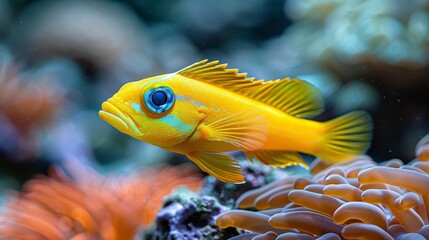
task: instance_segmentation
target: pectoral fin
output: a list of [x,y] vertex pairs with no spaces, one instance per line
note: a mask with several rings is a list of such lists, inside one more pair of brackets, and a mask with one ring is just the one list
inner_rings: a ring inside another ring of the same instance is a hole
[[224,182],[239,183],[244,183],[244,177],[241,172],[241,166],[230,156],[221,153],[207,152],[194,152],[187,155],[187,157],[191,160],[201,169],[211,175]]
[[200,129],[203,139],[210,141],[224,141],[245,150],[252,150],[257,149],[262,146],[267,138],[267,126],[265,116],[249,109],[230,114],[214,122],[202,124]]
[[269,165],[279,167],[284,167],[294,165],[300,165],[308,169],[308,165],[303,161],[301,157],[297,152],[289,151],[264,151],[260,151],[246,152],[246,155],[250,161],[253,157],[254,158],[263,163],[267,165]]

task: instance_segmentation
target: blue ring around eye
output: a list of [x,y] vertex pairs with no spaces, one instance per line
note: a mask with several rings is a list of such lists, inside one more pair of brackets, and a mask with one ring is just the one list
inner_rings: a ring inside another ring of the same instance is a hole
[[144,103],[149,110],[154,113],[161,113],[165,112],[169,110],[173,107],[175,100],[175,95],[173,91],[169,88],[167,87],[159,87],[151,89],[150,89],[146,91],[143,97]]

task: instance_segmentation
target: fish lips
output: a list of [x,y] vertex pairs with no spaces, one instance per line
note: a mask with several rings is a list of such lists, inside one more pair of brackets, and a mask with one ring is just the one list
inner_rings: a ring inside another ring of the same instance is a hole
[[102,110],[99,111],[99,114],[100,118],[110,124],[121,132],[130,135],[134,137],[138,136],[142,134],[134,122],[131,118],[131,117],[126,114],[117,107],[110,101],[108,100],[102,104]]

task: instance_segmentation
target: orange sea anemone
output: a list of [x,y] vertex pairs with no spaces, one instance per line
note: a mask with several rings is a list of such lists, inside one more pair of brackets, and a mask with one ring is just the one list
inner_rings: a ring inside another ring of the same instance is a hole
[[163,197],[168,194],[176,187],[183,185],[194,191],[200,188],[201,178],[190,166],[184,166],[145,169],[141,172],[122,177],[115,177],[105,178],[98,175],[88,176],[86,180],[73,181],[64,176],[57,170],[51,177],[39,176],[27,182],[22,193],[14,194],[6,204],[0,219],[0,239],[29,239],[33,240],[42,239],[56,240],[69,239],[77,240],[92,239],[118,240],[133,239],[138,232],[139,228],[147,228],[152,222],[157,212],[161,206]]
[[428,154],[429,134],[419,142],[416,151],[417,157],[420,161],[405,165],[397,158],[378,165],[369,156],[361,156],[347,163],[329,165],[317,159],[312,164],[310,172],[314,175],[310,178],[302,177],[289,177],[245,193],[237,200],[237,207],[242,208],[255,208],[260,211],[240,210],[230,210],[220,215],[217,219],[217,225],[222,228],[235,227],[245,229],[254,233],[241,236],[237,239],[251,239],[256,236],[265,239],[363,239],[367,240],[394,239],[429,239],[429,162]]

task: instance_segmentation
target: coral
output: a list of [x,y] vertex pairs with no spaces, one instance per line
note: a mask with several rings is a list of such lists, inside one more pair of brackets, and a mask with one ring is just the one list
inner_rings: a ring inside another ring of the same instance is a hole
[[14,62],[13,58],[9,52],[0,46],[0,129],[2,133],[6,133],[0,138],[0,153],[4,154],[13,158],[24,159],[34,158],[38,153],[38,142],[36,138],[37,131],[48,125],[59,111],[60,106],[64,103],[64,90],[50,80],[48,76],[41,74],[30,74],[21,70],[17,62]]
[[222,182],[211,176],[207,176],[204,183],[200,193],[202,195],[214,196],[223,204],[228,206],[232,206],[237,198],[243,193],[249,190],[257,188],[283,177],[287,174],[286,173],[276,168],[269,167],[265,165],[254,163],[250,163],[249,161],[241,162],[241,168],[245,179],[245,183],[241,184],[235,184]]
[[361,156],[349,162],[330,165],[316,158],[309,171],[314,175],[310,178],[296,177],[290,177],[279,180],[257,189],[246,192],[237,200],[237,207],[242,208],[255,207],[259,212],[247,210],[230,210],[220,215],[215,222],[220,228],[237,227],[254,232],[257,236],[270,233],[265,239],[425,239],[429,237],[429,225],[428,218],[429,210],[429,164],[427,156],[429,134],[419,142],[416,152],[419,161],[404,166],[402,162],[396,158],[378,165],[369,156]]
[[135,56],[144,57],[145,54],[139,46],[147,46],[147,41],[144,36],[142,23],[133,12],[128,9],[125,5],[111,1],[96,0],[91,2],[83,1],[53,1],[35,2],[23,12],[23,16],[32,15],[32,21],[22,23],[25,27],[16,29],[15,37],[21,48],[31,58],[44,58],[58,55],[67,56],[81,61],[88,67],[108,68],[114,66],[121,58],[126,53],[136,52]]
[[286,176],[286,172],[259,164],[254,164],[247,162],[242,162],[242,171],[245,177],[245,183],[237,185],[220,181],[211,176],[206,176],[203,186],[198,195],[185,189],[176,190],[172,195],[165,199],[164,208],[157,214],[156,228],[146,234],[147,238],[158,239],[224,239],[238,235],[243,232],[234,228],[229,228],[222,230],[217,227],[214,220],[221,213],[231,208],[234,204],[236,199],[243,193],[249,190],[254,189]]
[[[411,4],[400,3],[383,0],[374,2],[369,0],[355,2],[353,1],[313,0],[304,2],[296,0],[288,0],[285,6],[286,14],[295,20],[295,25],[299,25],[299,28],[292,28],[287,35],[297,44],[308,47],[304,53],[310,59],[315,59],[328,62],[333,60],[342,66],[347,66],[362,62],[386,68],[387,66],[398,65],[411,69],[425,66],[429,63],[428,52],[428,35],[427,26],[429,15],[427,1],[415,1]],[[308,37],[309,32],[313,33]]]
[[229,209],[229,207],[222,205],[215,197],[209,196],[198,196],[191,192],[184,190],[179,190],[167,199],[164,208],[157,214],[156,227],[151,239],[166,239],[170,240],[181,239],[224,239],[238,234],[237,230],[232,228],[223,230],[219,229],[215,223],[215,218],[221,213]]
[[31,128],[42,125],[51,119],[56,109],[63,101],[62,96],[63,92],[51,82],[44,81],[43,76],[31,82],[28,78],[28,74],[20,71],[18,65],[13,62],[13,60],[4,58],[10,58],[10,56],[0,56],[1,58],[0,81],[0,113],[14,123],[21,132],[27,132],[31,130]]
[[163,197],[178,186],[184,185],[195,191],[200,187],[200,178],[186,166],[146,169],[141,172],[121,177],[114,177],[106,178],[93,172],[88,171],[82,175],[80,181],[73,181],[66,177],[58,169],[52,177],[40,176],[26,183],[23,192],[10,197],[1,216],[0,223],[0,237],[10,239],[104,239],[108,240],[121,239],[132,239],[137,233],[139,228],[147,228],[152,222],[156,213],[161,206]]
[[417,144],[416,149],[416,154],[417,158],[421,161],[429,161],[429,135],[427,135],[421,139]]

